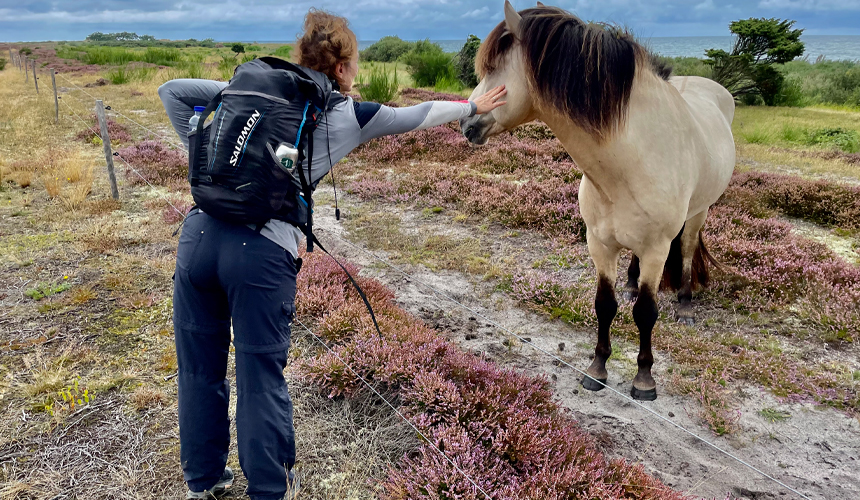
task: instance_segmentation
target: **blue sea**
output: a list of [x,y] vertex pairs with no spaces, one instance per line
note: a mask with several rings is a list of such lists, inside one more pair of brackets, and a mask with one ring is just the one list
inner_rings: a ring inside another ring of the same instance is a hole
[[[673,57],[679,56],[704,58],[705,49],[720,48],[729,51],[733,40],[731,36],[715,37],[660,37],[644,38],[640,40],[655,52],[662,55]],[[860,60],[860,36],[847,36],[808,35],[801,38],[807,48],[803,56],[813,63],[821,54],[829,60]],[[458,52],[466,40],[432,40],[441,45],[446,52]],[[359,50],[364,49],[376,41],[359,41]]]

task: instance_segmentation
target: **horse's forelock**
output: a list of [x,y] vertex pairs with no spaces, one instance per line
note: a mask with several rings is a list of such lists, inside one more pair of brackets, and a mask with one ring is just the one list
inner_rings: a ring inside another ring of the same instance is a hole
[[[545,107],[556,109],[565,114],[599,141],[605,139],[624,122],[637,66],[653,68],[647,52],[629,32],[621,28],[605,24],[585,23],[575,16],[557,7],[538,7],[521,11],[518,38],[524,52],[530,88],[534,89],[541,104]],[[515,42],[504,21],[493,29],[481,46],[476,57],[476,70],[480,78],[498,69],[501,59]],[[668,77],[661,68],[654,68],[663,79]]]
[[482,80],[486,74],[490,73],[498,69],[498,62],[513,44],[513,35],[508,31],[504,20],[493,29],[480,46],[475,58],[476,73]]

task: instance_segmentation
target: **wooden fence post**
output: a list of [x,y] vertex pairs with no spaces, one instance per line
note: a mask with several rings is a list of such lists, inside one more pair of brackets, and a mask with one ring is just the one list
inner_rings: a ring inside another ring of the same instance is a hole
[[29,75],[28,71],[29,69],[29,65],[30,64],[26,63],[26,59],[23,59],[24,63],[25,75],[25,83],[28,83],[29,81]]
[[112,197],[117,200],[119,196],[114,169],[113,158],[111,147],[110,138],[108,132],[108,126],[105,114],[105,108],[102,100],[96,100],[96,112],[100,127],[101,137],[103,144],[111,187]]
[[50,67],[51,79],[55,102],[55,124],[59,123],[58,122],[58,116],[59,112],[58,99],[57,89],[55,75],[55,69]]
[[36,90],[37,94],[39,94],[38,82],[36,65],[36,61],[35,58],[32,62],[33,70],[33,77]]

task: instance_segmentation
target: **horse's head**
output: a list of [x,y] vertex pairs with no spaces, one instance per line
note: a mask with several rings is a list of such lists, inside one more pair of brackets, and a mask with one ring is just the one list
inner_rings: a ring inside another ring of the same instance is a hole
[[526,71],[524,53],[518,45],[518,38],[521,16],[507,0],[505,6],[505,20],[492,31],[482,44],[476,57],[476,71],[481,80],[469,99],[474,99],[496,86],[505,84],[507,92],[504,98],[507,103],[489,113],[466,118],[460,120],[461,131],[468,140],[476,144],[485,144],[489,137],[514,128],[537,118],[536,105]]
[[649,69],[640,73],[668,79],[669,72],[655,64],[654,58],[624,28],[598,23],[585,23],[577,17],[559,8],[540,5],[519,12],[506,0],[504,21],[491,31],[482,44],[476,57],[476,70],[481,82],[472,94],[474,98],[503,83],[507,88],[506,104],[485,114],[461,120],[461,130],[472,143],[485,144],[488,138],[538,118],[544,119],[565,120],[564,125],[578,127],[600,144],[624,125],[637,67]]

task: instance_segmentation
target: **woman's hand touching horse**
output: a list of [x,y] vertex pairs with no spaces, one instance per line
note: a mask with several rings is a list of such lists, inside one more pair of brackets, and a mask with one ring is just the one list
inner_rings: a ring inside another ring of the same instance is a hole
[[490,90],[473,101],[477,105],[476,114],[478,115],[488,113],[494,109],[507,103],[505,101],[499,101],[500,98],[506,95],[507,91],[504,84]]

